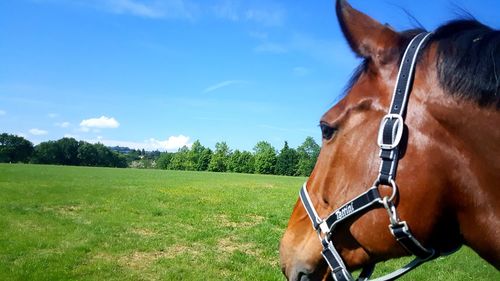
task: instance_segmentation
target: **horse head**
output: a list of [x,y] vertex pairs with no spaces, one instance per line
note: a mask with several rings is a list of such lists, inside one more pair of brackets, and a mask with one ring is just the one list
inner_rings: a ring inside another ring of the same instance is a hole
[[[392,196],[395,187],[379,184],[376,189],[382,198],[390,195],[399,217],[409,225],[413,236],[423,245],[441,253],[450,252],[464,244],[469,246],[495,267],[500,268],[500,188],[500,112],[500,81],[500,36],[498,32],[475,21],[457,21],[442,26],[432,34],[417,59],[408,107],[405,113],[404,144],[400,152],[397,173],[397,196]],[[321,117],[322,147],[315,167],[306,184],[310,202],[320,218],[324,218],[371,187],[379,172],[380,162],[377,140],[380,124],[390,105],[402,58],[408,43],[422,30],[397,31],[352,8],[345,0],[338,0],[335,6],[340,26],[349,46],[363,61],[353,77],[344,98]],[[352,270],[382,261],[411,254],[393,236],[387,227],[390,222],[387,210],[382,207],[376,207],[349,218],[335,228],[335,233],[329,238],[348,269]],[[330,269],[321,254],[323,248],[318,238],[318,234],[311,226],[310,216],[299,198],[295,206],[280,245],[280,256],[283,273],[291,280],[318,280],[330,278]]]

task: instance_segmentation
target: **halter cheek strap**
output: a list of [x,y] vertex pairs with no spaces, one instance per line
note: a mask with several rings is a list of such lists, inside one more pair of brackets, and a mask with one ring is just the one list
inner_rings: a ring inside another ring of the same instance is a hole
[[[300,191],[300,199],[310,218],[314,228],[317,232],[323,247],[322,254],[328,265],[331,270],[334,280],[339,281],[351,281],[355,280],[348,270],[336,248],[333,246],[334,231],[337,225],[343,222],[347,219],[366,212],[374,208],[381,207],[385,207],[387,201],[387,197],[382,198],[379,193],[377,186],[373,186],[367,191],[345,204],[333,212],[325,219],[320,218],[315,210],[307,191],[307,186],[305,183]],[[433,259],[439,256],[438,252],[431,248],[425,248],[412,234],[405,221],[400,221],[396,214],[394,205],[390,206],[394,211],[390,215],[391,224],[389,226],[391,233],[400,244],[411,253],[417,257],[402,268],[382,277],[375,279],[370,281],[380,281],[393,280],[405,274],[425,262]],[[367,281],[373,272],[375,265],[371,264],[364,268],[357,279],[359,281]]]
[[397,166],[399,160],[400,144],[403,134],[405,126],[404,121],[407,106],[413,80],[414,72],[418,54],[426,40],[432,34],[424,32],[414,37],[405,50],[399,70],[396,85],[392,97],[389,113],[382,118],[378,135],[377,142],[380,148],[380,154],[381,162],[378,180],[379,184],[391,185],[396,176]]
[[[418,53],[431,33],[421,33],[414,37],[406,49],[401,63],[389,112],[382,120],[377,140],[380,150],[381,163],[378,177],[373,186],[357,197],[344,204],[324,219],[319,216],[311,200],[305,183],[300,191],[300,199],[312,222],[313,228],[317,231],[323,247],[322,254],[332,272],[332,277],[337,281],[350,281],[354,280],[332,242],[333,234],[336,226],[347,219],[364,213],[373,208],[383,207],[387,210],[390,222],[389,229],[394,238],[410,253],[416,256],[414,260],[402,268],[382,277],[373,280],[377,281],[394,280],[425,262],[438,257],[439,253],[434,249],[424,247],[412,234],[406,222],[399,219],[393,200],[397,193],[397,186],[395,181],[397,166],[399,160],[400,144],[405,127],[404,118],[413,78],[414,70]],[[371,264],[363,269],[357,280],[366,281],[371,275],[375,265]],[[381,197],[378,188],[379,184],[391,186],[393,191],[390,197]]]

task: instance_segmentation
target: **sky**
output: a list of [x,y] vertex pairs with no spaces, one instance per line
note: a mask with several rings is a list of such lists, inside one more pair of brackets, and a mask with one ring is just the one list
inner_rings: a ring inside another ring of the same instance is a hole
[[[291,147],[297,147],[310,135],[320,144],[319,118],[338,100],[346,83],[358,61],[348,47],[340,31],[335,14],[333,0],[296,1],[291,0],[0,0],[0,132],[20,135],[37,144],[43,141],[71,137],[89,142],[165,151],[174,151],[197,140],[213,149],[216,142],[225,141],[230,148],[251,151],[258,141],[269,141],[278,151],[287,140]],[[410,14],[429,30],[468,12],[484,23],[498,29],[500,25],[500,0],[435,0],[431,1],[385,0],[350,0],[353,6],[380,21],[401,30],[417,26]]]

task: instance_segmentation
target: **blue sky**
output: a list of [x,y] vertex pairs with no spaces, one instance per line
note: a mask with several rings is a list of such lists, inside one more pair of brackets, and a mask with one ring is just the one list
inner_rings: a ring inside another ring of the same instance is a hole
[[[0,131],[23,136],[35,143],[67,136],[86,141],[139,148],[176,151],[179,146],[188,145],[197,139],[212,149],[217,141],[226,141],[231,148],[249,150],[260,140],[268,141],[279,150],[286,139],[293,148],[299,146],[308,135],[320,142],[319,118],[336,101],[352,71],[358,63],[344,41],[335,18],[333,0],[302,1],[282,0],[206,0],[2,0],[0,7]],[[399,0],[350,0],[353,6],[398,29],[410,28],[415,25],[402,9],[407,10],[430,31],[449,19],[455,18],[462,8],[486,24],[498,28],[500,24],[500,0],[413,1]]]

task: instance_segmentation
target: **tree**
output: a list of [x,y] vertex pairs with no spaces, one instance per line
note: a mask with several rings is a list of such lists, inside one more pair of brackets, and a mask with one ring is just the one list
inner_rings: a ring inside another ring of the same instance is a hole
[[127,167],[127,160],[126,156],[114,151],[100,143],[95,144],[91,144],[84,141],[77,141],[73,138],[63,138],[56,141],[49,141],[43,142],[34,147],[34,151],[31,160],[32,163],[43,164],[74,165],[92,166],[113,167]]
[[128,166],[126,157],[121,154],[118,153],[110,150],[113,156],[113,158],[112,167],[123,168],[129,167]]
[[261,174],[273,174],[275,170],[276,160],[277,162],[276,152],[275,148],[269,143],[264,141],[259,141],[254,148],[255,156],[255,172]]
[[235,150],[231,155],[229,159],[228,164],[227,170],[231,172],[241,173],[240,169],[241,165],[240,161],[241,155],[241,151],[237,150]]
[[140,150],[132,149],[126,154],[125,155],[126,159],[128,164],[130,164],[134,161],[142,159],[140,157]]
[[151,151],[147,152],[147,157],[152,160],[154,160],[158,158],[161,154],[162,153],[158,150],[154,150],[156,151]]
[[108,167],[112,166],[112,155],[110,150],[106,148],[103,144],[99,143],[93,145],[96,148],[97,154],[97,166]]
[[78,165],[79,163],[78,154],[79,142],[77,141],[73,138],[65,138],[67,137],[57,140],[56,143],[57,147],[58,145],[58,151],[57,160],[58,164],[67,165]]
[[228,146],[225,142],[218,142],[215,146],[215,150],[211,158],[208,168],[209,171],[220,172],[226,172],[229,159],[231,152]]
[[197,164],[196,169],[198,171],[207,171],[213,154],[212,150],[208,148],[204,148],[201,154]]
[[171,160],[173,156],[173,153],[165,152],[163,153],[161,153],[156,162],[156,167],[160,169],[167,169]]
[[59,164],[58,160],[59,151],[59,147],[55,141],[45,141],[47,142],[42,142],[39,144],[35,146],[33,156],[31,161],[34,163],[41,164]]
[[100,143],[96,143],[98,144],[94,144],[94,146],[97,152],[97,159],[96,164],[97,166],[108,167],[127,167],[127,164],[126,157],[117,153]]
[[28,162],[33,153],[34,149],[33,144],[29,141],[20,136],[12,135],[3,132],[0,136],[0,162],[14,163],[19,162]]
[[320,151],[320,146],[315,142],[313,138],[308,136],[302,145],[297,148],[297,150],[299,157],[297,175],[304,176],[309,176],[314,168],[316,162]]
[[247,151],[242,151],[236,150],[231,154],[228,165],[228,170],[232,172],[241,173],[253,173],[254,171],[255,160],[253,154]]
[[288,144],[285,140],[285,143],[277,158],[276,167],[276,174],[282,175],[293,176],[297,174],[297,168],[299,161],[299,156],[296,150],[292,148],[289,148]]
[[200,141],[196,140],[192,145],[188,156],[190,164],[190,170],[194,170],[201,171],[204,165],[200,165],[200,160],[205,149],[205,147],[201,145]]
[[98,160],[98,152],[96,147],[92,144],[82,141],[81,140],[77,151],[77,156],[79,160],[79,164],[83,166],[97,166]]
[[187,170],[187,169],[189,165],[188,161],[189,153],[189,148],[186,146],[184,146],[177,151],[173,156],[168,166],[168,169],[175,170]]
[[254,173],[255,171],[255,159],[254,155],[250,152],[246,151],[243,151],[241,154],[240,161],[241,165],[240,170],[241,173]]

